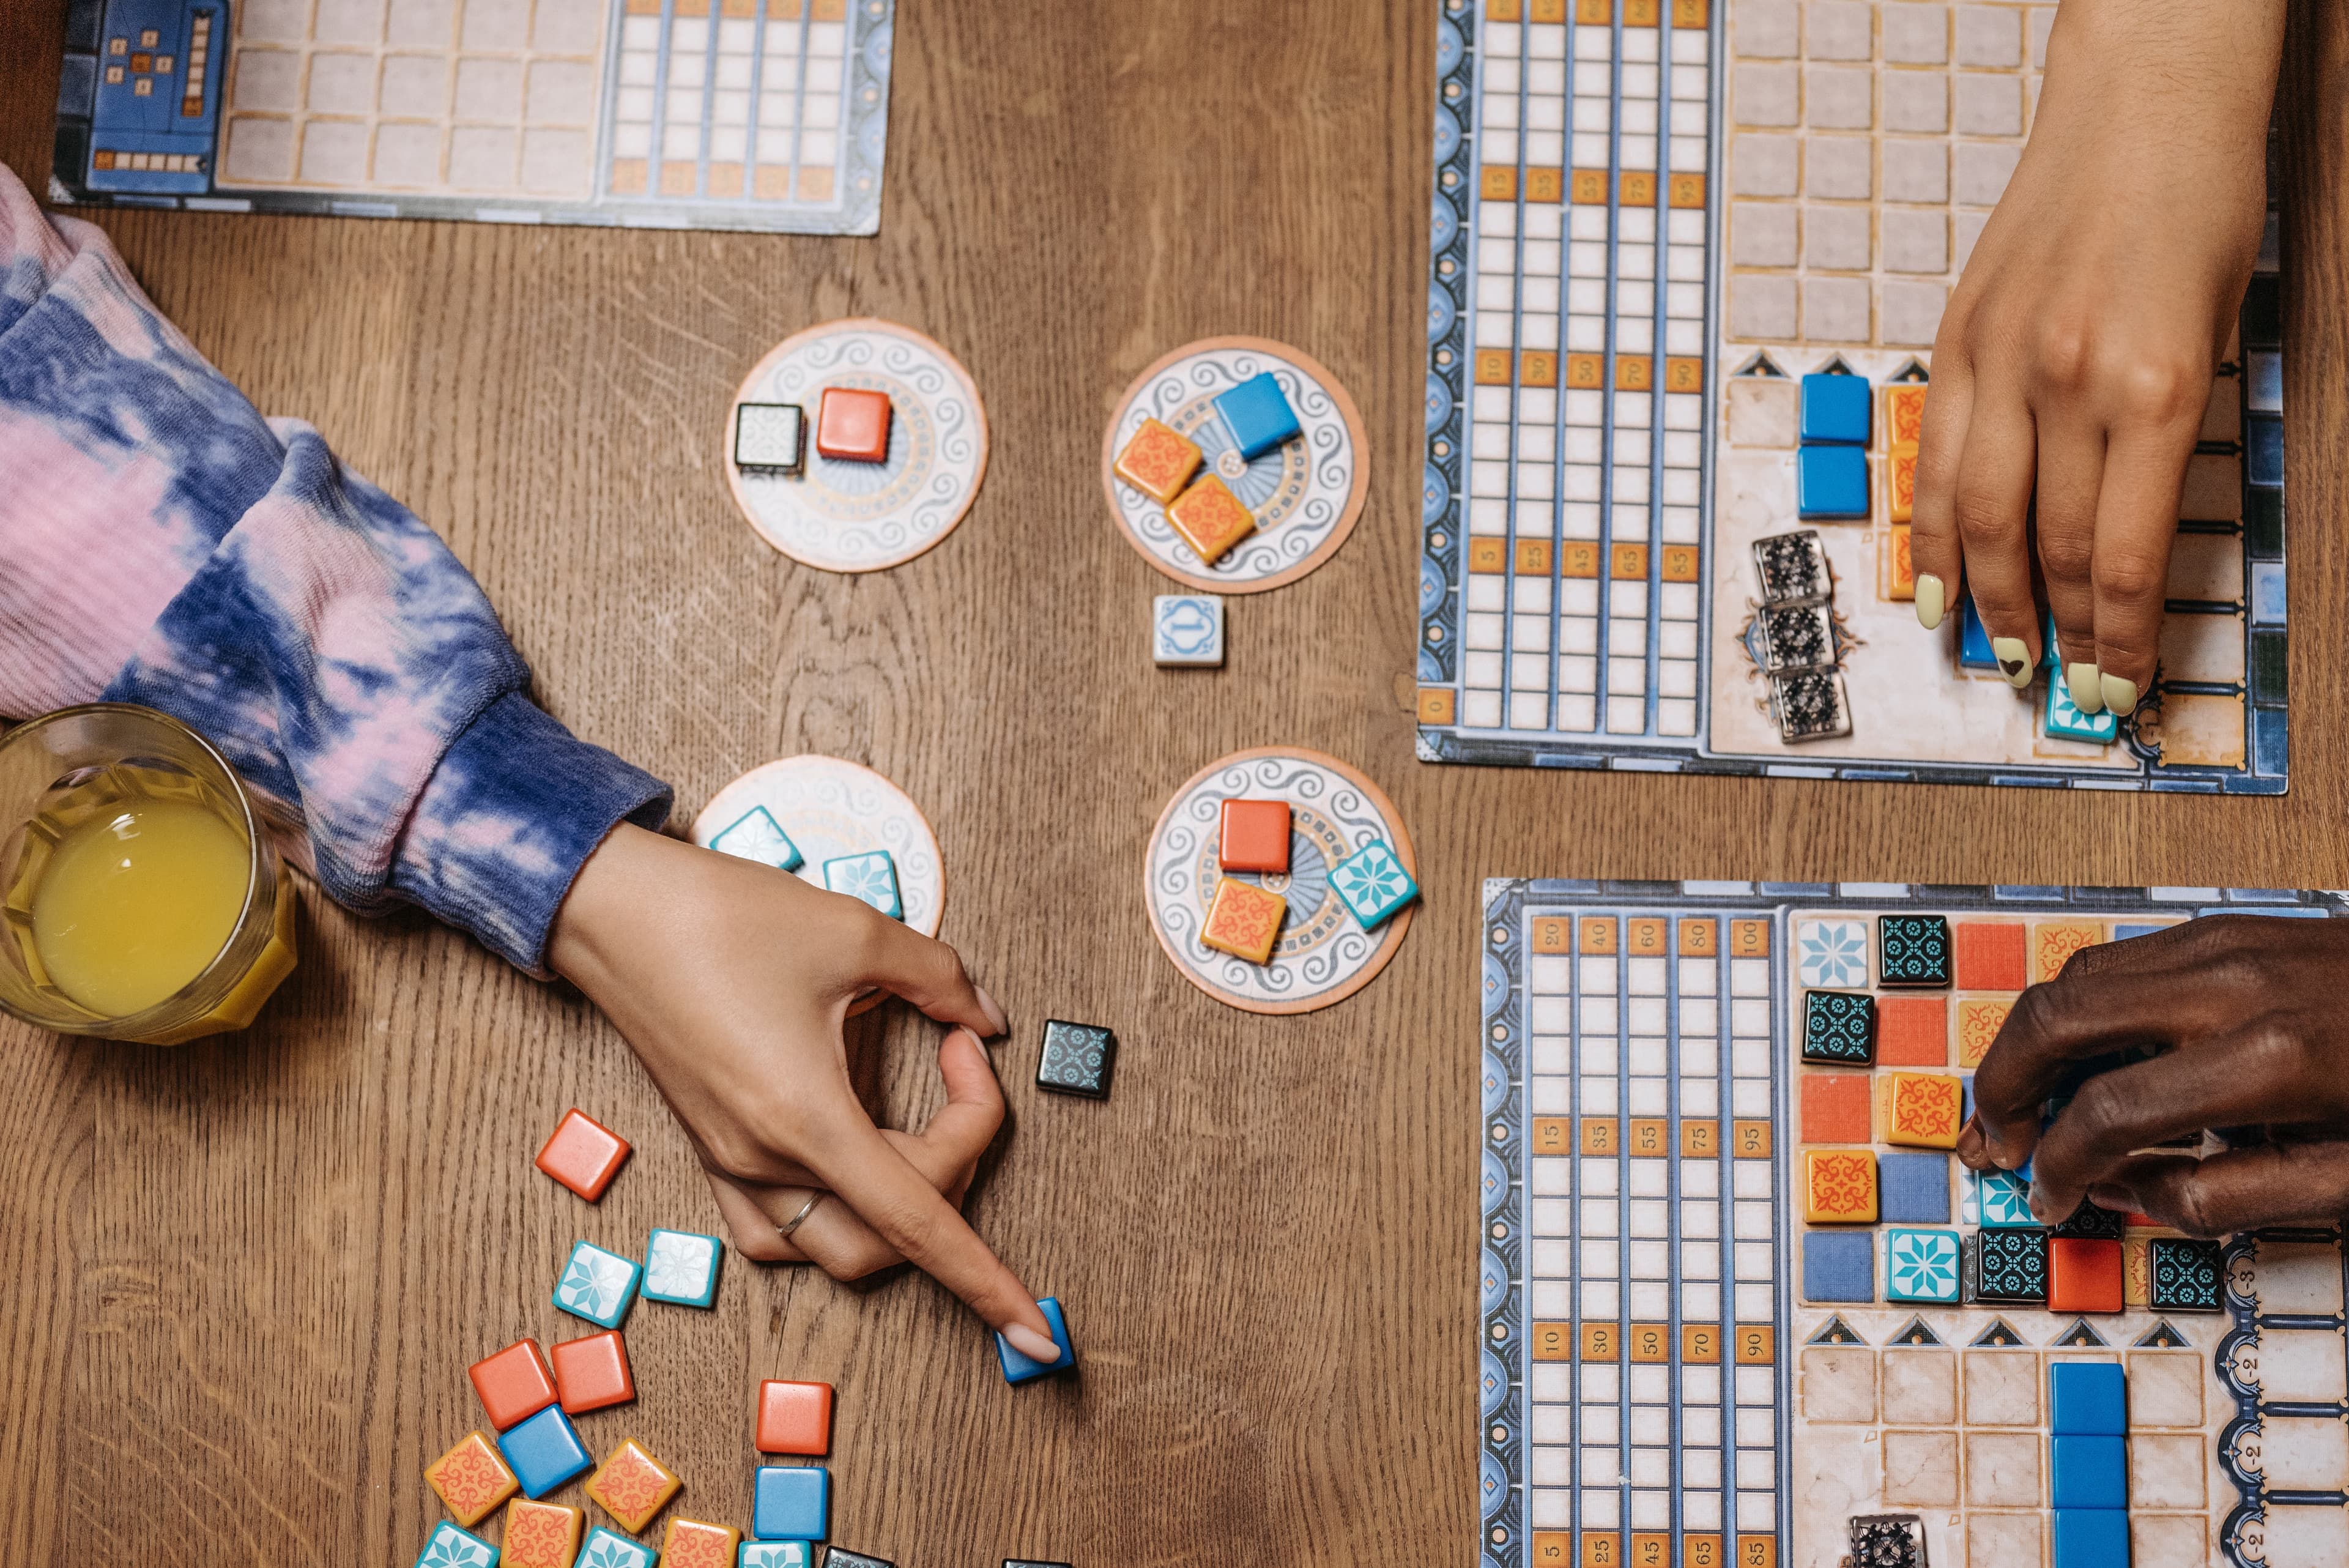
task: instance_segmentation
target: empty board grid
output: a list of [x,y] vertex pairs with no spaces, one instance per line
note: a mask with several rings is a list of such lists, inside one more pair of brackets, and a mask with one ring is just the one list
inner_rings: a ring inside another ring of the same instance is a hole
[[1698,670],[1708,307],[1706,191],[1712,143],[1709,7],[1703,1],[1596,0],[1485,0],[1474,117],[1478,164],[1470,244],[1473,369],[1457,721],[1464,728],[1634,739],[1693,739],[1700,725]]
[[1527,1266],[1522,1298],[1530,1325],[1521,1377],[1526,1398],[1526,1519],[1532,1563],[1726,1563],[1775,1546],[1778,1527],[1778,1229],[1775,1178],[1772,934],[1767,919],[1625,913],[1529,916],[1525,924],[1526,1168],[1522,1187]]
[[613,197],[827,203],[838,190],[848,79],[846,0],[623,0],[606,180]]

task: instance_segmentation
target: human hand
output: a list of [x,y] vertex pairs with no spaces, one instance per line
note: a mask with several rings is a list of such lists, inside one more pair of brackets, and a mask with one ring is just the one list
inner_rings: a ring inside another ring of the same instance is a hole
[[[2013,1169],[2034,1157],[2031,1207],[2043,1224],[2062,1221],[2086,1198],[2109,1210],[2137,1212],[2195,1236],[2220,1236],[2260,1226],[2349,1216],[2349,1019],[2339,1001],[2349,969],[2349,921],[2221,916],[2075,953],[2055,981],[2025,991],[1974,1075],[1976,1115],[1962,1131],[1956,1151],[1969,1168]],[[2144,1044],[2162,1054],[2089,1078],[2043,1133],[2040,1112],[2071,1064]],[[2268,1127],[2270,1142],[2195,1157],[2142,1152],[2168,1139],[2213,1127]]]
[[[840,1278],[854,1278],[905,1257],[936,1277],[1025,1355],[1049,1364],[1060,1355],[1034,1297],[964,1222],[957,1207],[1002,1118],[1003,1100],[978,1038],[1005,1031],[1002,1011],[969,981],[955,951],[850,898],[819,889],[792,876],[622,825],[585,865],[557,918],[548,947],[550,967],[574,982],[627,1037],[698,1151],[737,1248],[761,1261],[813,1260]],[[939,1050],[950,1101],[918,1136],[878,1128],[854,1092],[842,1029],[852,1001],[876,986],[954,1025]],[[788,1242],[779,1231],[816,1194],[823,1197]]]
[[2028,686],[2042,659],[2042,634],[2033,586],[2032,505],[2036,502],[2036,556],[2073,701],[2085,713],[2132,711],[2154,676],[2170,556],[2185,471],[2259,248],[2264,220],[2266,130],[2282,49],[2284,0],[2070,0],[2055,14],[2036,119],[2014,174],[1974,248],[1939,327],[1923,417],[1911,538],[1918,618],[1932,630],[1968,583],[2002,672],[2016,688]]

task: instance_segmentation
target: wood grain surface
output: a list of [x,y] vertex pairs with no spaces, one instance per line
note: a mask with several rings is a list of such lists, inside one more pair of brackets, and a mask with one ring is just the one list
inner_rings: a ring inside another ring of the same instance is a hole
[[[1081,1375],[1007,1389],[981,1326],[926,1280],[900,1272],[860,1288],[729,1256],[716,1313],[643,1307],[627,1325],[640,1401],[582,1423],[595,1449],[634,1435],[686,1477],[686,1513],[748,1523],[753,1383],[778,1375],[837,1384],[835,1538],[915,1568],[1048,1556],[1092,1568],[1245,1563],[1469,1562],[1475,1529],[1476,898],[1487,875],[2349,886],[2343,737],[2344,150],[2349,23],[2337,5],[2296,8],[2285,151],[2294,784],[2282,801],[1432,768],[1413,761],[1411,717],[1433,7],[1426,0],[901,1],[884,227],[865,240],[162,213],[98,215],[157,302],[266,412],[299,415],[442,532],[487,587],[562,720],[675,782],[682,820],[750,765],[808,749],[864,761],[903,784],[936,823],[954,886],[945,932],[1017,1021],[998,1055],[1012,1116],[969,1211],[1030,1283],[1067,1302]],[[423,919],[357,921],[305,888],[302,970],[248,1033],[173,1051],[71,1042],[0,1026],[0,1563],[407,1563],[440,1512],[420,1468],[481,1420],[463,1367],[519,1335],[571,1336],[546,1298],[574,1237],[639,1252],[647,1226],[716,1228],[690,1153],[621,1040],[572,992],[533,982]],[[1230,664],[1217,673],[1156,671],[1146,658],[1149,598],[1166,587],[1114,533],[1098,487],[1100,434],[1118,389],[1168,348],[1226,332],[1297,343],[1341,377],[1363,410],[1375,467],[1363,524],[1329,567],[1277,594],[1231,602]],[[1425,867],[1426,910],[1386,975],[1350,1002],[1300,1019],[1250,1017],[1204,998],[1158,952],[1140,903],[1143,837],[1171,790],[1216,754],[1277,740],[1318,747],[1361,766],[1400,803]],[[780,558],[732,511],[720,467],[730,399],[747,366],[804,325],[868,312],[928,331],[965,360],[987,397],[997,447],[976,512],[941,548],[881,576],[833,576]],[[0,0],[0,154],[38,191],[46,181],[61,5]],[[597,1209],[532,1171],[536,1144],[574,1103],[635,1139],[638,1152]],[[1098,1105],[1034,1092],[1038,1032],[1047,1014],[1109,1023],[1124,1043],[1113,1098]],[[932,1029],[892,1007],[862,1029],[879,1098],[916,1121],[936,1103]]]

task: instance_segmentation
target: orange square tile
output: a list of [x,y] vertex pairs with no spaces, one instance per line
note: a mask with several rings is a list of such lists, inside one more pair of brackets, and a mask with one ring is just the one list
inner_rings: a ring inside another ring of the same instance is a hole
[[630,1145],[574,1107],[567,1112],[535,1158],[535,1167],[590,1202],[597,1201],[630,1151]]
[[2057,1237],[2049,1241],[2048,1281],[2048,1309],[2058,1314],[2117,1313],[2125,1309],[2126,1291],[2123,1243],[2118,1241]]
[[1888,479],[1889,518],[1894,524],[1908,524],[1912,519],[1917,481],[1918,455],[1914,447],[1899,447],[1889,453],[1886,468]]
[[426,1480],[460,1526],[471,1527],[519,1490],[518,1481],[489,1438],[475,1430],[425,1469]]
[[470,1366],[469,1376],[493,1428],[502,1432],[555,1402],[559,1395],[547,1363],[534,1341],[524,1339]]
[[1906,525],[1895,525],[1889,531],[1884,587],[1887,598],[1896,602],[1913,602],[1915,596],[1912,529]]
[[1885,428],[1889,445],[1894,448],[1920,441],[1922,415],[1928,387],[1920,383],[1896,383],[1887,387],[1884,393]]
[[585,1512],[582,1509],[515,1498],[508,1506],[500,1560],[502,1568],[572,1568],[584,1532]]
[[630,1532],[640,1533],[681,1488],[680,1480],[633,1439],[624,1439],[585,1484],[586,1494]]
[[2005,1022],[2012,1006],[2007,1001],[1967,998],[1958,1001],[1956,1036],[1957,1066],[1969,1069],[1978,1066]]
[[1211,565],[1255,531],[1257,524],[1254,514],[1218,477],[1211,473],[1195,484],[1166,508],[1168,519],[1206,565]]
[[740,1532],[731,1528],[674,1516],[667,1527],[660,1560],[664,1568],[736,1568],[736,1555],[740,1539]]
[[1954,985],[1958,990],[2020,992],[2029,983],[2025,927],[2020,922],[1959,920],[1953,924]]
[[1887,994],[1878,999],[1877,1064],[1883,1066],[1947,1066],[1950,1051],[1948,1002],[1944,996],[1897,996]]
[[754,1443],[760,1453],[819,1456],[828,1453],[834,1391],[829,1384],[770,1379],[761,1385]]
[[1260,965],[1268,961],[1287,906],[1284,898],[1261,888],[1226,877],[1220,879],[1200,935],[1202,942],[1208,947]]
[[620,1333],[606,1331],[551,1345],[548,1356],[561,1404],[567,1413],[579,1414],[631,1401],[636,1397],[631,1370]]
[[878,463],[886,460],[892,420],[892,403],[885,393],[864,389],[829,387],[823,389],[819,410],[815,440],[819,453],[831,459]]
[[1180,494],[1204,460],[1201,448],[1169,426],[1154,419],[1146,419],[1115,462],[1115,472],[1121,479],[1164,506]]
[[1871,1079],[1868,1075],[1847,1073],[1806,1073],[1800,1076],[1800,1134],[1804,1144],[1865,1144],[1871,1141]]
[[1894,1072],[1878,1078],[1884,1103],[1881,1121],[1884,1142],[1899,1147],[1945,1149],[1953,1148],[1963,1120],[1961,1079],[1949,1075]]
[[1807,1223],[1874,1223],[1878,1217],[1878,1176],[1874,1153],[1865,1149],[1806,1149],[1803,1154],[1804,1218]]
[[1280,800],[1227,799],[1221,803],[1217,861],[1223,870],[1285,874],[1289,870],[1291,816],[1289,805]]
[[2106,935],[2100,922],[2064,921],[2035,923],[2031,929],[2032,979],[2034,983],[2043,983],[2055,979],[2071,955],[2087,947],[2103,943]]
[[2150,1306],[2151,1301],[2150,1237],[2128,1236],[2123,1239],[2123,1299],[2125,1307],[2138,1308]]

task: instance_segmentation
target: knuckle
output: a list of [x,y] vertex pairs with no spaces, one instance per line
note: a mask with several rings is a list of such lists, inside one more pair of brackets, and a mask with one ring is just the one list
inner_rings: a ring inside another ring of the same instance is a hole
[[[2095,553],[2093,566],[2093,581],[2098,597],[2122,606],[2138,607],[2159,602],[2167,591],[2168,566],[2166,558],[2140,549],[2107,548]],[[2088,563],[2083,562],[2084,574]]]
[[2033,361],[2038,379],[2053,388],[2075,390],[2087,384],[2095,374],[2097,348],[2095,334],[2084,317],[2068,312],[2050,317],[2037,327],[2032,346]]
[[2189,1178],[2175,1184],[2172,1189],[2169,1220],[2176,1228],[2196,1239],[2212,1239],[2228,1234],[2230,1228],[2206,1183]]
[[2043,529],[2039,550],[2043,566],[2049,578],[2085,582],[2089,579],[2095,555],[2092,540],[2084,535],[2070,533],[2051,535]]
[[2115,1085],[2111,1077],[2099,1076],[2082,1085],[2063,1115],[2075,1118],[2079,1137],[2090,1148],[2101,1150],[2127,1139],[2127,1128],[2131,1119],[2131,1103],[2124,1091]]
[[2116,405],[2122,415],[2149,423],[2166,424],[2201,415],[2210,396],[2211,370],[2182,356],[2160,356],[2134,359],[2115,376]]

